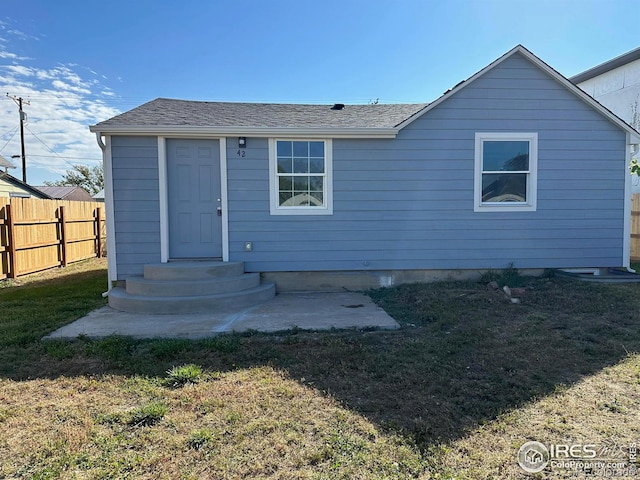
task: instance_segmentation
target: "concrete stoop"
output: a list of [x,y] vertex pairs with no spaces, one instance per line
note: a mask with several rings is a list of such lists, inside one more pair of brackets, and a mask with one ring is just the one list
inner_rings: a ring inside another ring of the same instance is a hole
[[276,291],[275,284],[270,282],[261,283],[259,273],[244,273],[244,262],[181,262],[145,265],[143,276],[127,277],[125,288],[113,288],[109,293],[109,306],[117,310],[134,313],[158,314],[218,313],[238,310],[257,305],[274,298]]

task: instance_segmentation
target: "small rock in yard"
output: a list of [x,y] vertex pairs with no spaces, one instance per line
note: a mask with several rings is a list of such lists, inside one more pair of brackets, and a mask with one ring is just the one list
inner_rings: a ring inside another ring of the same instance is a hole
[[518,304],[522,301],[518,298],[511,297],[510,299],[511,303],[516,304]]
[[507,286],[505,285],[503,288],[503,290],[507,296],[511,297],[511,289]]
[[489,289],[496,290],[499,288],[498,283],[496,281],[492,281],[488,283],[487,286]]

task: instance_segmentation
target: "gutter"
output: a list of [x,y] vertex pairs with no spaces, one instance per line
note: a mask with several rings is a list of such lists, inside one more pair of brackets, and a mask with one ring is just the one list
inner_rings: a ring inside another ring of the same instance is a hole
[[117,279],[117,272],[115,242],[115,230],[113,196],[113,187],[111,161],[110,137],[105,135],[106,143],[102,141],[102,132],[95,132],[96,136],[96,141],[102,152],[103,158],[104,189],[105,195],[106,224],[107,230],[107,252],[108,274],[108,282],[107,291],[102,293],[102,297],[107,298]]
[[221,127],[177,125],[99,125],[90,126],[90,131],[99,134],[107,135],[116,134],[199,138],[216,137],[230,137],[239,136],[268,138],[275,137],[335,138],[395,138],[401,128],[350,128],[338,127],[324,128],[302,127]]

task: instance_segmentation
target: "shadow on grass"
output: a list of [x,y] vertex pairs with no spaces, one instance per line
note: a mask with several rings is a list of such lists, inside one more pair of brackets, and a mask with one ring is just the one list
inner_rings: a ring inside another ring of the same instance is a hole
[[162,376],[174,365],[193,364],[219,372],[264,365],[287,371],[290,377],[330,395],[382,427],[399,432],[424,449],[442,440],[451,440],[509,410],[553,392],[559,385],[567,385],[620,361],[629,352],[640,351],[639,287],[635,285],[589,285],[562,279],[532,279],[521,304],[510,304],[501,292],[489,290],[484,284],[459,282],[407,286],[370,292],[372,298],[403,325],[399,331],[336,331],[320,333],[298,331],[278,334],[246,334],[226,335],[199,341],[174,339],[138,340],[115,336],[97,341],[85,339],[6,345],[0,356],[0,375],[15,379],[85,374],[110,374]]

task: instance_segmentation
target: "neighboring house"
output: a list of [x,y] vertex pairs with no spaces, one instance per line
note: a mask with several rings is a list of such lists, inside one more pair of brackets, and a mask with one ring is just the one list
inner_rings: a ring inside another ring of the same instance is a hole
[[0,155],[0,169],[4,169],[4,173],[8,173],[8,169],[11,168],[16,168],[15,165],[4,157]]
[[104,189],[101,190],[92,196],[93,200],[95,201],[104,203],[105,199]]
[[[607,108],[624,120],[636,129],[640,129],[640,48],[635,49],[574,76],[569,79]],[[632,175],[632,191],[640,194],[640,180],[637,175]]]
[[519,269],[624,267],[629,265],[629,145],[640,143],[639,133],[522,46],[516,47],[430,104],[394,105],[306,105],[203,102],[157,99],[91,127],[104,151],[110,281],[126,281],[142,274],[146,264],[165,264],[170,260],[218,258],[225,262],[243,262],[248,272],[261,272],[282,289],[389,285],[464,272],[515,267]]
[[45,193],[35,188],[5,172],[0,172],[0,197],[12,197],[31,198],[48,199],[52,198]]
[[93,197],[84,188],[77,186],[39,186],[35,187],[49,196],[53,199],[75,201],[94,201]]

